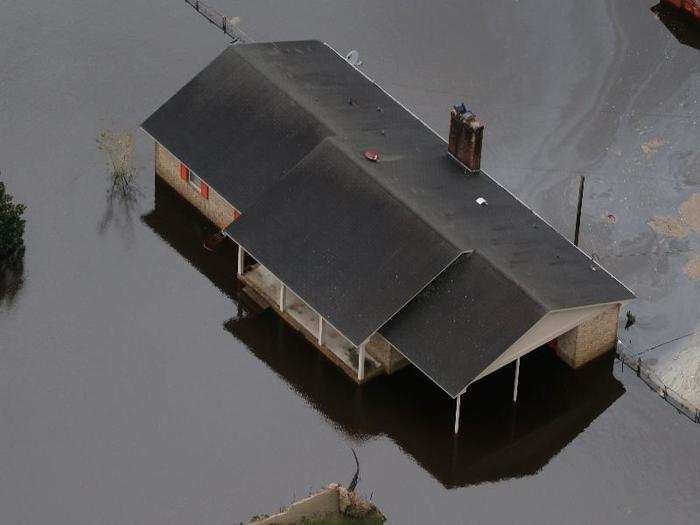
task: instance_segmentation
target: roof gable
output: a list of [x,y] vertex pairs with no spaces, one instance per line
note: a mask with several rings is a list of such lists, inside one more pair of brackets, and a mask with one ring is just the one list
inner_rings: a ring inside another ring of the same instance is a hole
[[309,111],[271,81],[243,57],[238,48],[230,47],[219,56],[156,111],[142,124],[142,128],[204,180],[237,209],[244,212],[267,189],[278,181],[298,162],[332,132]]
[[546,314],[546,309],[477,253],[462,255],[381,329],[380,333],[405,356],[449,394],[454,397]]
[[392,196],[372,178],[342,145],[333,139],[326,139],[282,180],[268,191],[237,221],[227,227],[226,233],[339,330],[355,344],[360,344],[396,313],[461,254],[459,250]]

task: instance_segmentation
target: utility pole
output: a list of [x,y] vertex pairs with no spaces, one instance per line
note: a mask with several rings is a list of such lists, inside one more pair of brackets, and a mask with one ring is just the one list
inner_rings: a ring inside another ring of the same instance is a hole
[[574,239],[574,243],[577,247],[579,244],[580,224],[581,220],[582,205],[584,192],[585,176],[581,176],[580,179],[577,210],[575,229]]

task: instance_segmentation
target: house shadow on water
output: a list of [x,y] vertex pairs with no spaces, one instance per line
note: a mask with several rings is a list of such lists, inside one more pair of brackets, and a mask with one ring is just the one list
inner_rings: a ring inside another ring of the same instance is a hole
[[165,184],[156,177],[155,209],[141,218],[154,231],[229,297],[239,300],[239,315],[223,323],[223,327],[242,343],[330,422],[352,439],[358,440],[385,435],[391,439],[445,487],[452,488],[535,474],[625,392],[623,386],[612,374],[613,356],[605,356],[576,371],[563,364],[549,348],[542,348],[522,359],[518,404],[512,405],[513,365],[508,366],[472,385],[462,400],[461,428],[458,437],[453,434],[454,401],[415,368],[409,367],[390,376],[382,376],[358,388],[304,339],[269,310],[256,314],[246,308],[240,285],[235,278],[235,245],[226,242],[215,255],[205,252],[201,244],[204,237],[217,229]]
[[298,334],[288,327],[269,310],[257,316],[231,319],[223,326],[245,345],[333,424],[355,440],[386,434],[445,487],[451,488],[535,474],[625,392],[623,386],[612,374],[613,356],[605,356],[578,371],[571,370],[546,347],[536,351],[522,361],[518,405],[511,404],[513,366],[508,366],[474,384],[463,398],[460,435],[453,435],[454,402],[415,368],[409,367],[391,376],[382,376],[359,388],[346,378]]
[[231,241],[222,243],[215,254],[204,251],[202,244],[204,239],[219,230],[195,208],[178,195],[169,185],[156,176],[155,180],[154,209],[140,218],[148,226],[227,296],[238,300],[243,286],[236,278],[236,266],[237,248]]
[[681,10],[662,3],[660,3],[649,8],[681,44],[700,50],[700,22]]

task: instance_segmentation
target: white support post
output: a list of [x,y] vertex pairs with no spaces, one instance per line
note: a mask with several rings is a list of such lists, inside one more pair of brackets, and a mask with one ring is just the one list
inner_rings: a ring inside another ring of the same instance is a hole
[[280,281],[279,303],[279,309],[283,312],[285,311],[286,303],[286,287],[284,283]]
[[244,261],[245,253],[243,248],[239,244],[238,248],[237,261],[237,274],[239,277],[243,275],[244,271]]
[[365,366],[365,349],[366,343],[363,342],[359,347],[358,358],[358,380],[360,381],[364,380]]
[[513,391],[513,403],[517,403],[518,389],[519,378],[520,362],[520,358],[517,358],[516,361],[515,373]]
[[458,434],[459,430],[460,417],[461,401],[461,393],[457,396],[456,400],[455,421],[454,427],[454,431],[455,435]]
[[323,342],[324,338],[323,336],[324,326],[324,321],[323,317],[319,314],[318,333],[318,344],[319,346],[323,346]]

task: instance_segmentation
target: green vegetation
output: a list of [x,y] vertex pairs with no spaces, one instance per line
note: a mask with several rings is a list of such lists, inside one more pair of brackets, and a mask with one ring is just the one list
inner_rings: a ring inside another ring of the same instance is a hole
[[5,184],[0,180],[0,266],[10,266],[17,262],[21,257],[24,251],[23,237],[25,226],[25,221],[22,217],[26,207],[22,204],[13,203],[13,197],[6,192]]

